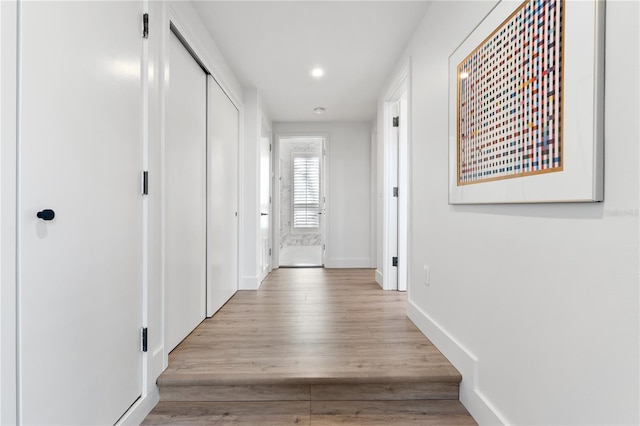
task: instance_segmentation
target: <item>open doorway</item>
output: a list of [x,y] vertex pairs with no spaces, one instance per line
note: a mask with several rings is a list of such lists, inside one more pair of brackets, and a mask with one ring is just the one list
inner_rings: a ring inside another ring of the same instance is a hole
[[324,193],[324,137],[278,137],[278,185],[279,215],[278,262],[279,267],[322,267],[324,263],[324,245],[323,220],[325,200]]

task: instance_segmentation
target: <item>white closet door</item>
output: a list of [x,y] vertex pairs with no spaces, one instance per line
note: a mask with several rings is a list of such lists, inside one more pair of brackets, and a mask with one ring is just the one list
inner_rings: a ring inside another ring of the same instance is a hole
[[239,116],[238,110],[213,78],[208,76],[208,133],[209,141],[208,164],[209,199],[208,226],[207,280],[209,292],[208,316],[212,315],[234,295],[238,288],[238,178]]
[[141,394],[141,371],[140,330],[142,323],[142,201],[140,178],[142,165],[141,36],[142,2],[27,2],[21,2],[19,59],[20,71],[18,211],[19,415],[21,424],[114,424]]
[[164,157],[165,167],[165,262],[166,350],[171,351],[205,318],[206,268],[206,74],[172,32],[170,38],[169,88],[167,97],[166,136]]

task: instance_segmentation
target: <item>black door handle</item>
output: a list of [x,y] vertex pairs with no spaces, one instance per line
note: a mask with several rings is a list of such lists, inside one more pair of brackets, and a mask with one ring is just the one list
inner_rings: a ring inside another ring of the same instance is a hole
[[45,209],[37,213],[37,217],[43,220],[48,221],[53,220],[55,217],[55,213],[53,210],[49,209]]
[[268,214],[269,213],[265,213],[261,212],[260,215],[263,216],[267,216]]

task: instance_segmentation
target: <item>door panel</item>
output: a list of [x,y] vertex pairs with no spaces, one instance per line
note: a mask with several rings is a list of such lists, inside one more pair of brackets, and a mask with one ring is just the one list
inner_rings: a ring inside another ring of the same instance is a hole
[[206,266],[206,75],[177,37],[171,32],[169,49],[170,63],[170,78],[167,99],[167,129],[165,147],[165,256],[166,350],[171,351],[205,318]]
[[238,178],[239,114],[237,109],[212,77],[208,76],[208,168],[208,189],[209,197],[208,222],[207,281],[210,297],[207,315],[212,316],[238,290]]
[[[398,290],[398,267],[392,265],[392,257],[399,257],[398,250],[398,206],[398,197],[393,196],[389,198],[389,238],[388,242],[389,248],[389,255],[386,274],[388,273],[388,288],[394,290]],[[400,131],[399,127],[393,127],[390,143],[389,159],[390,171],[390,183],[392,188],[398,187],[399,148],[400,138]],[[392,117],[398,117],[400,113],[399,102],[393,104],[391,109]],[[399,262],[406,262],[406,259],[399,259]]]
[[399,291],[407,291],[407,284],[408,280],[407,276],[409,256],[408,251],[408,193],[409,189],[408,180],[408,114],[406,92],[398,104],[399,117],[398,154],[398,179],[399,195],[397,199],[398,207],[398,247],[397,251],[400,261],[398,267],[398,282],[397,286]]
[[[142,198],[139,185],[142,161],[141,52],[140,24],[142,3],[131,2],[22,2],[20,17],[20,92],[18,204],[19,344],[19,417],[22,424],[114,424],[141,394],[141,354],[140,350],[142,253]],[[37,219],[36,213],[44,209],[55,210],[55,219],[48,221]]]

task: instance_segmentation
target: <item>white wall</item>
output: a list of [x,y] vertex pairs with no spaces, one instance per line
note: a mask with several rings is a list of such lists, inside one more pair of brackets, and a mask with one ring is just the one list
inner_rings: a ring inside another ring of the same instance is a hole
[[[433,2],[400,60],[399,67],[412,57],[412,87],[411,228],[409,283],[410,316],[464,375],[460,397],[480,424],[639,424],[639,172],[638,84],[639,64],[638,2],[607,1],[605,129],[605,202],[598,204],[568,204],[451,206],[447,204],[448,148],[448,57],[496,2]],[[423,264],[431,267],[431,287],[422,284]]]
[[326,171],[325,180],[327,201],[326,206],[328,217],[325,226],[326,240],[325,238],[326,250],[325,267],[330,268],[350,267],[367,268],[371,265],[370,199],[371,195],[370,156],[371,122],[295,123],[275,122],[273,128],[274,134],[305,136],[316,134],[328,134],[326,145]]
[[242,163],[241,195],[240,199],[241,205],[240,224],[241,228],[240,263],[241,276],[240,281],[240,289],[248,290],[257,289],[267,271],[262,271],[262,245],[260,231],[260,140],[262,136],[262,123],[271,124],[259,93],[256,88],[245,88],[243,93],[244,107],[244,119],[242,124],[244,128]]
[[[378,201],[378,191],[377,187],[378,171],[377,159],[378,154],[377,143],[377,128],[376,130],[377,119],[373,124],[370,135],[370,191],[370,210],[371,214],[370,233],[371,238],[370,251],[371,268],[378,268],[378,235],[377,231],[378,227],[378,221],[382,219],[378,215],[377,207]],[[380,278],[376,273],[376,280]]]

